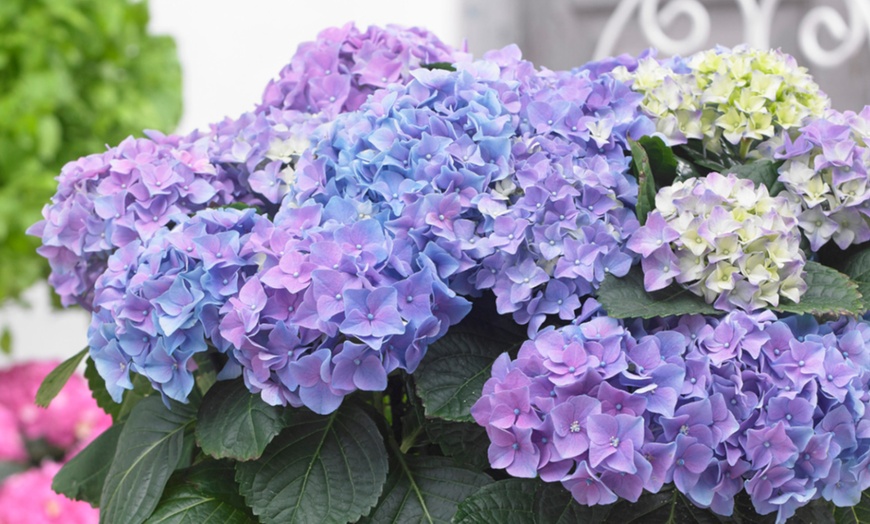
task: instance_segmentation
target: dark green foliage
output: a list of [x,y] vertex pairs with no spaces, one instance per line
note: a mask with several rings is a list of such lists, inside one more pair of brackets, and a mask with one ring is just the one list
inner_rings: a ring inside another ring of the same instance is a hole
[[242,461],[259,458],[268,443],[283,429],[283,418],[279,408],[266,404],[260,397],[249,392],[242,379],[216,383],[205,396],[199,411],[196,432],[196,439],[203,452],[215,458],[231,458]]

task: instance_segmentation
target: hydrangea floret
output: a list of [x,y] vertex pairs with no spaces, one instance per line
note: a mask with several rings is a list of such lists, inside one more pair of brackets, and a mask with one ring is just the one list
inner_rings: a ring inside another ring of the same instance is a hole
[[656,209],[649,216],[646,224],[633,235],[626,246],[642,257],[645,288],[649,291],[661,290],[674,282],[684,286],[718,309],[727,310],[738,308],[749,311],[778,305],[782,297],[797,303],[807,286],[801,275],[806,259],[800,248],[800,234],[797,228],[798,220],[793,204],[785,197],[771,197],[764,185],[757,187],[751,180],[711,172],[707,177],[693,178],[662,188],[655,197]]

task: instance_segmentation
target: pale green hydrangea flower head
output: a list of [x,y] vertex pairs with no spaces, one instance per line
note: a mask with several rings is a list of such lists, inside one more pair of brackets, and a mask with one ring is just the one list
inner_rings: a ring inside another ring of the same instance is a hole
[[794,58],[779,50],[758,50],[743,45],[732,49],[720,47],[695,54],[685,59],[677,57],[661,62],[650,56],[639,60],[634,72],[622,65],[614,71],[616,77],[631,84],[633,89],[644,94],[643,109],[656,121],[657,129],[672,145],[686,142],[690,139],[701,139],[707,148],[717,152],[721,138],[732,144],[744,146],[744,155],[751,144],[767,140],[786,130],[801,126],[811,118],[823,115],[831,103],[803,66],[798,66]]

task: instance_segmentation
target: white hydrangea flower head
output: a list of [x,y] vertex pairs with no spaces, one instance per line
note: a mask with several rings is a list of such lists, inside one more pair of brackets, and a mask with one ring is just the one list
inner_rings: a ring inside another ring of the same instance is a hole
[[641,59],[633,72],[621,65],[614,73],[621,80],[631,83],[633,89],[644,94],[643,108],[656,122],[658,131],[667,138],[670,145],[685,143],[690,139],[702,139],[705,146],[716,151],[721,137],[733,145],[743,145],[744,158],[748,153],[748,144],[769,139],[782,131],[798,127],[812,118],[823,115],[831,103],[803,67],[798,66],[794,58],[778,50],[763,51],[745,46],[739,46],[732,49],[722,47],[700,52],[685,59],[677,57],[664,61],[649,57]]
[[752,181],[729,174],[711,173],[707,176],[677,182],[660,190],[656,196],[656,208],[648,217],[646,224],[637,231],[626,246],[642,256],[645,288],[651,292],[677,282],[719,309],[726,310],[740,309],[751,311],[778,305],[783,296],[797,303],[807,287],[801,276],[806,260],[800,248],[800,234],[798,226],[799,205],[785,196],[771,197],[765,186],[756,187]]
[[800,203],[799,224],[809,241],[812,250],[816,251],[831,240],[844,250],[851,245],[870,241],[870,185],[867,180],[870,166],[870,105],[860,113],[829,111],[824,118],[813,120],[793,136],[785,136],[784,142],[777,150],[777,157],[785,160],[779,171],[779,179],[793,198]]

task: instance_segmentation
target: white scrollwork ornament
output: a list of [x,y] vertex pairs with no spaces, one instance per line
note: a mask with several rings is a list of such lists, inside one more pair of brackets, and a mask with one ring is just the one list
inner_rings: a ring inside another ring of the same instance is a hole
[[[687,55],[708,46],[711,33],[711,18],[708,8],[699,0],[621,0],[607,21],[595,49],[594,58],[599,59],[612,55],[617,43],[627,24],[637,14],[640,27],[647,41],[664,55],[682,54]],[[870,43],[870,0],[842,0],[846,6],[846,19],[840,11],[828,5],[816,5],[802,17],[798,31],[798,41],[801,51],[810,63],[823,67],[834,67],[844,63],[859,52],[865,39]],[[743,26],[743,42],[757,48],[770,48],[770,37],[779,0],[734,0],[740,10]],[[679,39],[669,36],[666,29],[681,16],[689,19],[689,34]],[[833,49],[826,49],[819,43],[823,29],[838,43]]]
[[[845,0],[848,16],[848,23],[843,17],[841,13],[827,5],[817,6],[810,10],[800,23],[798,35],[801,50],[808,60],[822,67],[834,67],[843,64],[858,52],[870,28],[870,0]],[[821,30],[826,29],[840,44],[830,50],[824,49],[819,41]]]

